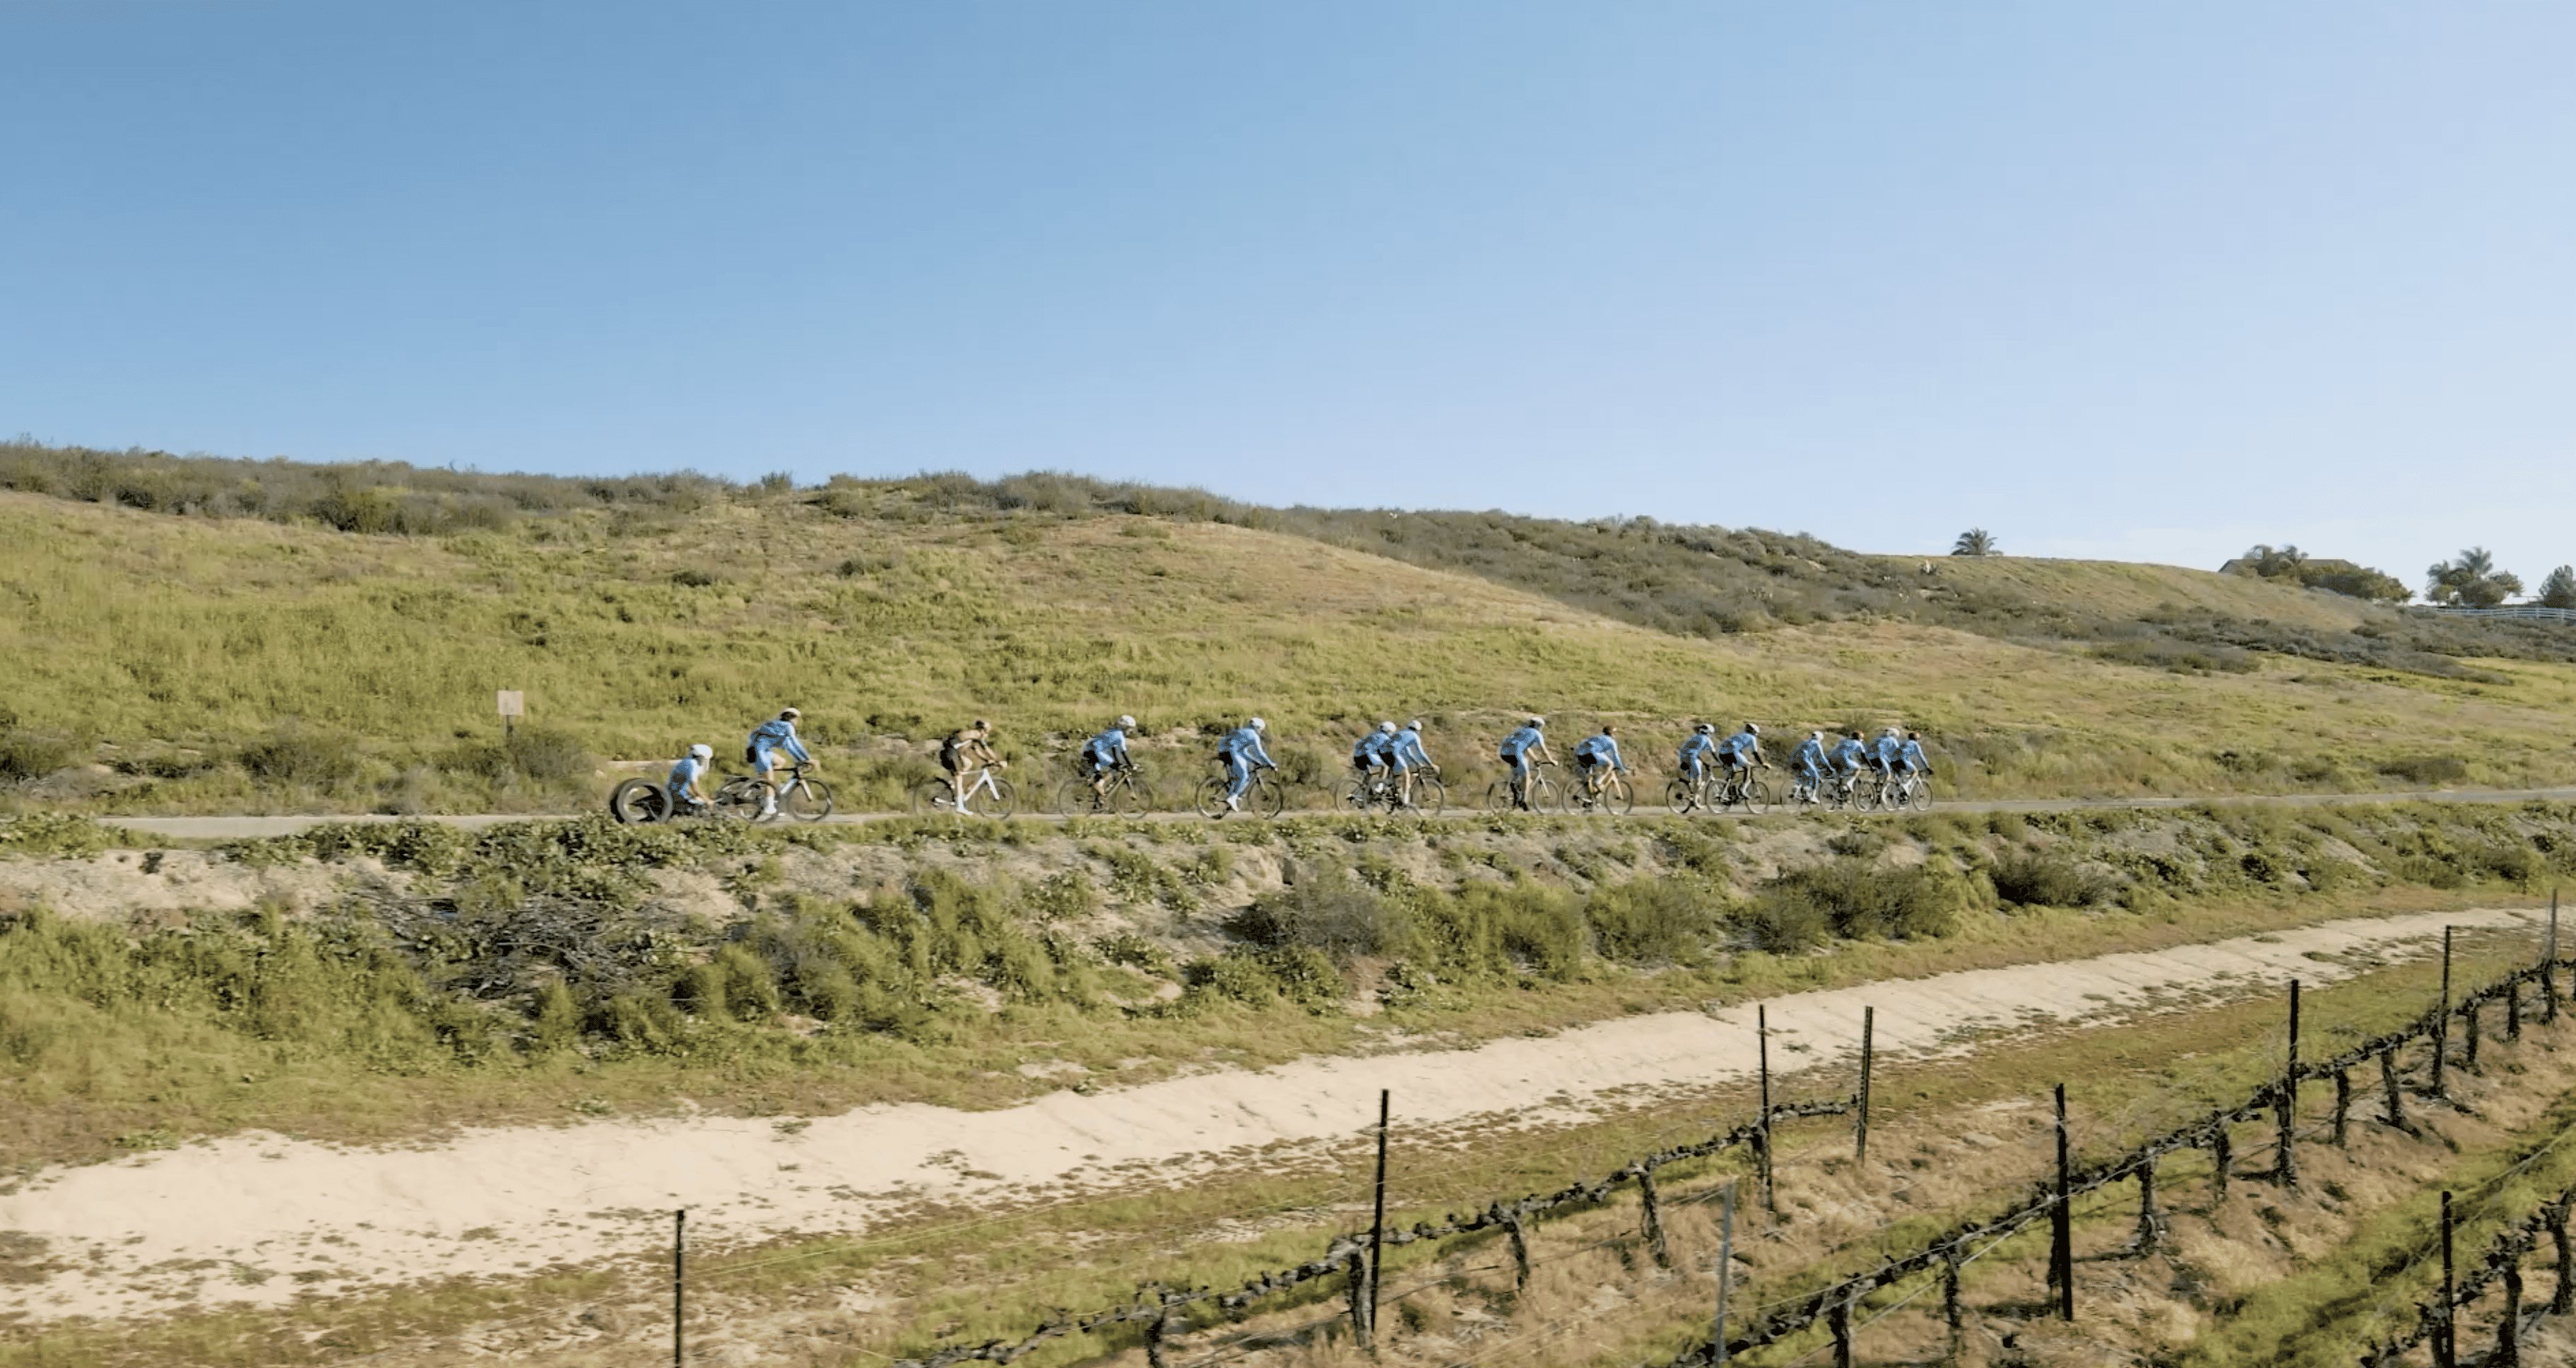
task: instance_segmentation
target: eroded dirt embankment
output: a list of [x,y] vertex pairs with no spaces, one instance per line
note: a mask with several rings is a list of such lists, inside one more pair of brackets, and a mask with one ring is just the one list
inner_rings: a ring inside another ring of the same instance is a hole
[[[792,1235],[855,1235],[926,1199],[993,1205],[1043,1202],[1068,1191],[1171,1185],[1256,1156],[1268,1167],[1329,1161],[1374,1122],[1377,1089],[1391,1089],[1397,1113],[1415,1128],[1562,1125],[1743,1083],[1757,1064],[1751,1004],[1715,1012],[1649,1015],[1483,1046],[1304,1061],[1259,1071],[1222,1071],[1088,1094],[1067,1089],[1004,1111],[968,1112],[918,1105],[873,1108],[801,1122],[690,1116],[478,1131],[418,1147],[343,1150],[253,1132],[98,1166],[44,1169],[0,1203],[0,1229],[12,1232],[14,1281],[0,1285],[0,1315],[119,1318],[215,1304],[275,1304],[296,1296],[478,1275],[510,1278],[558,1264],[584,1266],[664,1248],[669,1209],[686,1206],[701,1247],[754,1244]],[[1874,1007],[1882,1060],[1963,1051],[1971,1039],[2050,1029],[2107,1027],[2162,1005],[2275,991],[2289,976],[2320,984],[2439,946],[2442,926],[2537,931],[2540,913],[2497,909],[2356,919],[2209,944],[1782,996],[1766,1001],[1775,1069],[1843,1071],[1856,1050],[1862,1006]],[[1840,1090],[1842,1079],[1819,1076],[1805,1090]]]

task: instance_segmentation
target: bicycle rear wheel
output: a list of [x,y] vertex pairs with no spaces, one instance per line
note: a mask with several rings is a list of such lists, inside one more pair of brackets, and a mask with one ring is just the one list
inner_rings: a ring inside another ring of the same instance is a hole
[[714,815],[725,819],[749,822],[761,819],[764,812],[769,809],[774,795],[770,785],[762,781],[749,778],[737,778],[727,782],[717,791],[712,804]]
[[1486,811],[1492,813],[1504,813],[1513,810],[1514,805],[1509,781],[1503,780],[1490,784],[1484,795],[1483,806]]
[[944,778],[922,781],[913,792],[912,811],[917,815],[931,815],[957,812],[957,805],[954,786]]
[[779,806],[790,816],[799,821],[810,822],[820,821],[834,811],[834,802],[830,789],[821,782],[801,777],[787,791],[780,795]]
[[620,824],[643,824],[661,821],[668,815],[669,795],[658,785],[646,779],[629,779],[617,785],[610,796],[608,807],[612,818]]

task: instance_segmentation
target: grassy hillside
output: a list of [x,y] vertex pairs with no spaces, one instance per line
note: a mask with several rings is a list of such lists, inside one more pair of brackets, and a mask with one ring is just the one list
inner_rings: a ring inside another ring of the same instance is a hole
[[[7,801],[123,810],[560,808],[597,799],[596,757],[656,759],[702,739],[728,755],[752,722],[794,702],[860,801],[892,799],[936,736],[978,714],[1001,722],[1005,753],[1040,756],[1129,711],[1178,773],[1196,768],[1211,731],[1259,712],[1301,773],[1335,766],[1349,736],[1381,717],[1427,716],[1431,750],[1467,788],[1481,788],[1493,738],[1523,711],[1543,711],[1566,740],[1609,718],[1626,723],[1632,758],[1660,770],[1692,720],[1758,720],[1784,740],[1808,729],[1903,723],[1924,731],[1951,794],[2035,796],[2562,784],[2576,777],[2558,722],[2576,696],[2576,672],[2530,624],[2473,642],[2498,658],[2437,654],[2406,614],[2316,592],[2165,567],[1996,559],[1901,562],[1763,534],[1728,534],[1729,554],[1694,548],[1709,530],[1438,515],[1245,510],[1039,477],[994,485],[930,477],[808,490],[684,485],[412,535],[340,531],[310,517],[206,517],[25,494],[0,495],[0,646],[0,773],[24,781]],[[504,749],[491,699],[501,687],[527,691],[530,728]],[[1741,617],[1716,624],[1704,595],[1753,591]],[[1624,574],[1625,598],[1594,591]]]

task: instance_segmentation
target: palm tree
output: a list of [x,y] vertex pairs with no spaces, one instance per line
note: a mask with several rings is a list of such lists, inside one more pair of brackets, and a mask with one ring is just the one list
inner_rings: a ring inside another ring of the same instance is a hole
[[1972,528],[1958,536],[1951,553],[1955,556],[1988,556],[1998,554],[1996,540],[1992,534],[1981,528]]
[[2496,569],[2492,554],[2483,547],[2472,547],[2461,552],[2457,560],[2438,562],[2428,568],[2427,601],[2439,604],[2454,604],[2467,607],[2493,607],[2522,592],[2524,587],[2517,575]]

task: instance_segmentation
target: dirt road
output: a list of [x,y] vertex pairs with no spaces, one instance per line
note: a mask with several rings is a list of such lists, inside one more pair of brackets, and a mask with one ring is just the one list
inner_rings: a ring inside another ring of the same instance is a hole
[[[2068,811],[2107,808],[2145,810],[2178,809],[2207,805],[2287,804],[2297,806],[2425,801],[2456,803],[2516,803],[2536,800],[2576,801],[2576,787],[2521,790],[2455,790],[2334,794],[2102,799],[2011,799],[1940,802],[1934,810],[1971,813]],[[408,820],[379,814],[301,814],[248,816],[114,816],[100,819],[145,834],[182,839],[246,839],[290,834],[326,822]],[[475,828],[519,821],[561,819],[581,814],[426,814],[417,819]],[[888,813],[843,813],[824,820],[835,825],[873,821],[901,815]],[[1148,813],[1148,820],[1205,821],[1194,813]],[[1639,815],[1661,810],[1640,802]],[[1059,820],[1040,814],[1022,813],[1045,820]],[[1451,815],[1464,815],[1464,809],[1453,808]]]
[[[690,1116],[475,1131],[420,1146],[349,1150],[251,1132],[100,1165],[44,1169],[0,1203],[0,1231],[44,1242],[22,1281],[0,1280],[0,1315],[121,1317],[224,1304],[258,1304],[470,1275],[512,1279],[559,1262],[582,1266],[663,1249],[672,1207],[689,1207],[693,1244],[708,1252],[796,1235],[849,1235],[924,1199],[983,1206],[1036,1203],[1080,1191],[1183,1184],[1221,1164],[1281,1164],[1339,1154],[1374,1122],[1378,1089],[1392,1089],[1396,1116],[1408,1127],[1537,1127],[1578,1123],[1652,1099],[1682,1099],[1748,1080],[1757,1060],[1751,1003],[1720,1011],[1631,1017],[1537,1038],[1211,1073],[1124,1088],[1103,1077],[994,1113],[906,1104],[791,1122]],[[2501,909],[2363,919],[2163,951],[1888,982],[1768,999],[1775,1068],[1827,1072],[1787,1090],[1795,1097],[1843,1089],[1864,1006],[1874,1007],[1882,1070],[2003,1034],[2111,1026],[2160,1005],[2275,992],[2293,975],[2315,985],[2439,946],[2442,926],[2537,930],[2544,913]],[[1024,1063],[1031,1077],[1063,1077],[1068,1066]]]

